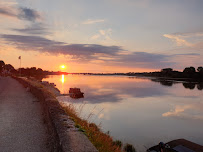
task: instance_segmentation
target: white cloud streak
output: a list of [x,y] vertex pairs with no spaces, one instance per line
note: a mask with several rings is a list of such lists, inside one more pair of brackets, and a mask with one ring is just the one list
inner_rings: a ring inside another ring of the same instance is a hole
[[177,46],[185,46],[192,47],[193,45],[193,44],[189,42],[182,38],[181,37],[181,36],[170,34],[164,34],[163,36],[167,38],[171,39],[176,42]]
[[195,47],[196,45],[197,44],[191,41],[193,40],[194,42],[194,40],[198,42],[198,43],[202,41],[203,39],[203,32],[187,32],[185,33],[178,33],[168,34],[164,34],[163,36],[172,40],[173,41],[175,41],[177,46]]
[[103,30],[99,30],[99,32],[91,37],[91,40],[96,40],[100,38],[107,40],[111,40],[112,30],[110,27],[109,29]]
[[186,105],[182,105],[184,106],[178,105],[176,105],[175,108],[168,112],[162,114],[163,117],[173,117],[185,119],[192,119],[199,120],[203,120],[203,116],[200,114],[192,114],[187,111],[187,110],[200,111],[201,111],[201,109],[202,105],[196,104],[190,105],[192,104],[188,104]]
[[92,20],[94,19],[89,19],[83,22],[81,23],[83,24],[87,24],[85,25],[92,24],[93,24],[105,22],[105,20],[103,19],[98,19]]

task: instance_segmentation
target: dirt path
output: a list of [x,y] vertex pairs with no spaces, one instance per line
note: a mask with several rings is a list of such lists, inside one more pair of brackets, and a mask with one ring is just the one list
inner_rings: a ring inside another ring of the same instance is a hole
[[3,152],[43,152],[48,151],[46,147],[46,127],[43,121],[42,114],[42,110],[39,102],[36,102],[37,100],[31,93],[27,92],[25,88],[15,80],[9,77],[0,77],[0,151]]

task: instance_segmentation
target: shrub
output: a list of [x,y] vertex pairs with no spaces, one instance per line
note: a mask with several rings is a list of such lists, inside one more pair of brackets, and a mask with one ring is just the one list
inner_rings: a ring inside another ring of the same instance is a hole
[[127,152],[136,152],[136,151],[133,145],[129,144],[126,144],[124,147],[124,151]]
[[113,142],[113,144],[121,148],[123,144],[122,143],[120,140],[117,140]]

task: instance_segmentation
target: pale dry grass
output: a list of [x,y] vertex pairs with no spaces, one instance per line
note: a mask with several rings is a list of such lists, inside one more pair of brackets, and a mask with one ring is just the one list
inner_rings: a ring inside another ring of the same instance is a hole
[[[84,133],[98,150],[100,151],[98,152],[121,152],[121,147],[118,145],[116,145],[111,136],[108,134],[103,133],[97,125],[89,121],[92,116],[94,115],[93,112],[96,107],[93,108],[93,109],[87,117],[86,120],[80,118],[79,116],[83,110],[85,103],[79,106],[78,111],[76,109],[73,104],[65,105],[67,104],[61,104],[64,109],[66,112],[71,118],[75,122],[75,126],[79,128],[80,131],[84,132]],[[97,114],[98,116],[103,110],[103,109]]]

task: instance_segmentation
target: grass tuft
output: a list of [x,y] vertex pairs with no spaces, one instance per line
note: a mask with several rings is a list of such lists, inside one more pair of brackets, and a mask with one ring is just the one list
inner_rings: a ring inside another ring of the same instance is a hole
[[133,145],[129,144],[126,144],[124,147],[124,151],[127,152],[136,152],[136,151]]

